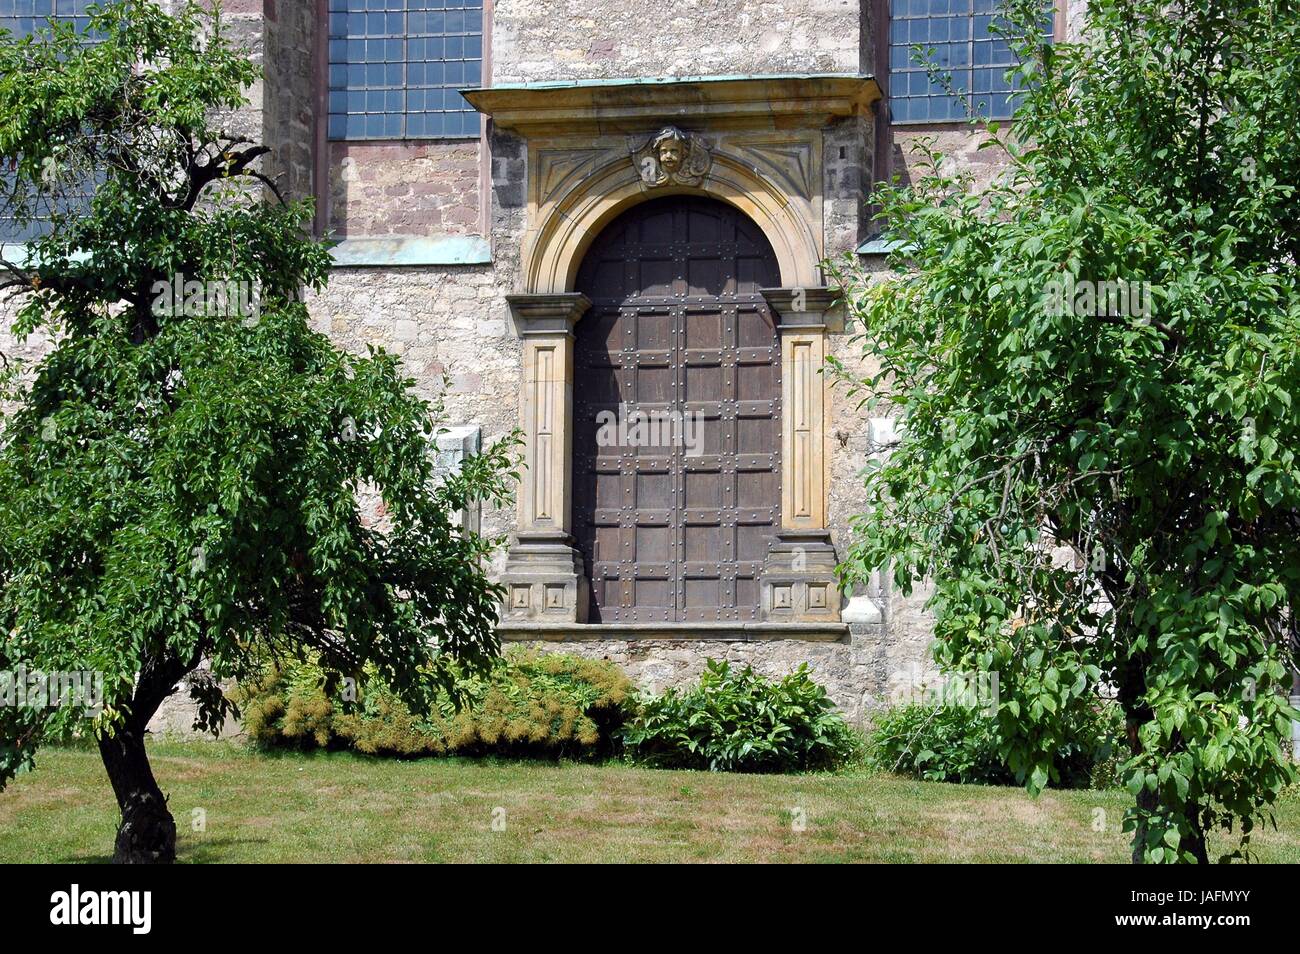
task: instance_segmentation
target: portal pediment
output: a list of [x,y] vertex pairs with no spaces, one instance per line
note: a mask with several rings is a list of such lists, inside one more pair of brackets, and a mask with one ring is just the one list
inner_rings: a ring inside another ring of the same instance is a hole
[[873,79],[861,76],[819,75],[646,80],[621,80],[503,86],[464,91],[468,101],[491,117],[496,128],[523,137],[527,148],[527,216],[519,292],[556,293],[571,291],[578,264],[594,236],[614,217],[639,202],[658,195],[693,194],[715,197],[740,209],[758,224],[774,247],[785,286],[820,286],[823,254],[823,131],[828,124],[867,113],[880,94]]

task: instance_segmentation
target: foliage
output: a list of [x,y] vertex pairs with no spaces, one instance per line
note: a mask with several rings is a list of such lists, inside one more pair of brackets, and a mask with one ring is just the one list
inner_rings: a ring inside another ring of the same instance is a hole
[[[874,767],[931,781],[1007,785],[1016,781],[1002,755],[998,721],[976,706],[913,702],[897,706],[878,716],[869,735],[869,761]],[[1115,705],[1104,704],[1077,711],[1065,739],[1053,756],[1054,777],[1062,788],[1107,788],[1116,785],[1115,769],[1124,731],[1122,714]]]
[[868,761],[875,768],[932,781],[1002,785],[1012,783],[1013,777],[999,754],[996,723],[975,707],[907,703],[893,708],[877,718],[868,737]]
[[824,688],[812,679],[806,664],[776,682],[755,673],[751,667],[734,671],[728,662],[709,660],[697,686],[683,690],[669,689],[663,695],[645,702],[638,718],[624,731],[624,741],[629,757],[663,767],[752,772],[786,772],[838,767],[857,755],[860,739],[835,709]]
[[453,754],[468,755],[488,754],[583,758],[607,755],[614,751],[618,731],[635,709],[635,691],[625,674],[612,662],[528,650],[509,650],[485,672],[457,670],[457,693],[441,692],[430,712],[417,715],[370,670],[350,701],[343,686],[327,695],[319,666],[311,662],[269,667],[263,677],[241,688],[246,729],[255,742],[265,747],[350,748],[366,754],[409,756]]
[[[9,368],[3,397],[13,403],[0,446],[0,669],[103,672],[104,707],[6,708],[0,716],[0,785],[29,760],[40,742],[68,736],[92,717],[103,751],[112,739],[139,755],[117,761],[139,767],[144,724],[173,684],[208,657],[214,678],[194,681],[203,726],[218,725],[231,706],[218,689],[223,678],[251,672],[264,652],[312,647],[332,677],[369,666],[417,711],[428,704],[432,686],[449,681],[448,660],[484,663],[496,652],[495,619],[501,590],[487,580],[482,564],[497,541],[461,532],[449,516],[472,497],[502,503],[510,491],[514,436],[495,443],[459,477],[438,485],[429,446],[441,409],[416,395],[396,356],[374,349],[362,357],[341,352],[310,326],[303,292],[323,288],[331,258],[306,232],[311,203],[280,203],[273,182],[258,169],[267,148],[222,130],[260,71],[229,42],[221,17],[190,1],[172,16],[146,0],[122,0],[91,13],[89,45],[67,23],[20,41],[0,32],[0,164],[16,164],[0,202],[21,218],[53,208],[47,231],[29,244],[26,263],[6,263],[0,285],[19,298],[15,335],[39,333],[54,344],[35,365]],[[252,288],[259,307],[237,309],[213,293],[168,306],[158,291],[180,281]],[[367,526],[357,501],[364,489],[383,499],[385,522]],[[166,815],[154,783],[137,772],[122,791],[144,791],[156,816]],[[89,206],[64,199],[93,184]]]
[[[843,572],[850,583],[888,565],[901,589],[932,579],[938,657],[949,670],[1000,673],[1000,751],[1016,777],[1036,793],[1054,779],[1053,755],[1067,738],[1064,713],[1108,686],[1119,691],[1131,750],[1124,777],[1137,802],[1127,818],[1137,861],[1204,861],[1207,828],[1240,826],[1240,849],[1295,773],[1283,750],[1288,733],[1292,617],[1299,596],[1300,418],[1294,405],[1300,382],[1300,201],[1293,107],[1300,101],[1300,17],[1286,4],[1245,0],[1091,0],[1082,43],[1045,44],[1033,34],[1037,3],[1017,0],[1010,10],[1025,92],[1011,136],[989,123],[987,147],[1006,152],[1009,173],[981,191],[943,171],[940,153],[928,146],[912,182],[883,188],[877,195],[889,237],[899,243],[886,280],[870,282],[846,265],[840,275],[873,372],[865,381],[836,366],[869,411],[898,416],[900,439],[867,477],[868,500]],[[1150,290],[1149,308],[1125,308],[1102,288],[1107,281]]]

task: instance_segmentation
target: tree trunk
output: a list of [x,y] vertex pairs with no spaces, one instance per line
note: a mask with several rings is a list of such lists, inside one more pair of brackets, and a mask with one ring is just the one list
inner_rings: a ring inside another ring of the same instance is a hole
[[148,657],[142,667],[129,712],[111,736],[100,735],[99,749],[121,813],[112,862],[123,864],[173,863],[176,855],[176,826],[163,794],[153,775],[144,742],[145,728],[163,701],[174,689],[179,680],[197,665],[197,659],[188,666],[172,654],[161,657]]
[[1194,856],[1197,864],[1209,864],[1205,834],[1201,830],[1192,836],[1184,836],[1180,843],[1180,851],[1189,852]]
[[100,752],[118,802],[121,818],[116,838],[113,863],[124,864],[169,863],[175,861],[176,841],[176,826],[162,793],[153,776],[144,745],[143,732],[133,725],[119,728],[113,737],[102,736],[99,741]]
[[[1189,804],[1186,808],[1186,817],[1193,830],[1193,834],[1183,836],[1180,841],[1180,851],[1190,853],[1198,864],[1209,864],[1205,832],[1200,827],[1199,808],[1194,804]],[[1147,828],[1145,821],[1140,820],[1134,834],[1132,854],[1132,864],[1144,864],[1143,850],[1146,842]],[[1158,793],[1144,789],[1137,795],[1136,804],[1139,810],[1155,812],[1160,806]],[[1140,750],[1138,735],[1139,721],[1131,715],[1126,720],[1127,735],[1131,751],[1136,755]]]
[[1194,833],[1190,835],[1184,835],[1180,841],[1180,851],[1190,853],[1196,860],[1198,864],[1209,864],[1205,832],[1201,827],[1200,810],[1198,805],[1192,803],[1187,806],[1187,819]]
[[[1154,719],[1154,712],[1144,700],[1147,686],[1146,671],[1149,661],[1146,653],[1134,653],[1120,664],[1116,673],[1119,703],[1124,712],[1127,741],[1132,755],[1141,755],[1140,727]],[[1117,615],[1117,637],[1128,635],[1128,639],[1117,638],[1117,645],[1133,645],[1137,633],[1122,625],[1127,617],[1121,617],[1119,608],[1124,604],[1128,583],[1112,562],[1102,573],[1103,588]],[[1206,837],[1201,825],[1198,807],[1193,803],[1183,807],[1184,816],[1194,832],[1180,839],[1180,851],[1190,853],[1198,863],[1208,863]],[[1148,825],[1140,819],[1134,832],[1131,859],[1133,864],[1143,864]],[[1136,808],[1142,812],[1154,812],[1160,809],[1159,794],[1143,788],[1136,797]]]
[[[1139,820],[1133,836],[1132,863],[1136,865],[1145,863],[1144,852],[1147,833],[1147,825],[1145,820]],[[1126,719],[1126,730],[1131,753],[1137,755],[1140,751],[1140,745],[1138,731],[1140,723],[1131,713]],[[1158,794],[1144,788],[1136,797],[1137,808],[1141,811],[1154,811],[1158,806]]]
[[[1141,755],[1140,727],[1153,718],[1153,712],[1143,699],[1146,690],[1145,671],[1145,659],[1141,657],[1130,657],[1118,672],[1118,699],[1124,711],[1127,740],[1131,755]],[[1131,862],[1136,865],[1145,863],[1144,851],[1149,827],[1144,820],[1139,820],[1133,836]],[[1143,788],[1136,796],[1136,807],[1142,812],[1154,812],[1158,807],[1158,793]]]

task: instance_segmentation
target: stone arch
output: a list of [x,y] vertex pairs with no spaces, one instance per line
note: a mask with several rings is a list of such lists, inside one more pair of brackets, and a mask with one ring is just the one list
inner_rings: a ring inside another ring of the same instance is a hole
[[[509,593],[505,613],[509,619],[567,624],[589,622],[590,584],[583,553],[574,546],[574,377],[577,328],[594,302],[577,287],[578,274],[594,242],[619,217],[646,202],[663,197],[696,197],[720,202],[746,218],[770,246],[780,286],[755,290],[772,310],[780,353],[780,525],[758,570],[745,577],[759,592],[754,624],[829,624],[839,620],[840,600],[834,585],[835,551],[826,526],[828,473],[827,380],[819,373],[827,354],[828,317],[836,292],[823,286],[822,195],[818,137],[786,170],[769,137],[737,139],[736,149],[714,145],[706,171],[658,175],[661,185],[646,183],[627,138],[599,134],[583,143],[577,128],[545,129],[549,137],[529,145],[527,226],[521,242],[518,291],[506,297],[522,344],[520,406],[527,478],[519,486],[517,530],[501,578]],[[627,625],[670,625],[664,618]]]
[[629,156],[621,156],[596,169],[549,209],[524,243],[524,290],[533,294],[554,294],[572,291],[577,272],[590,245],[611,221],[642,201],[669,195],[696,195],[718,199],[738,209],[757,225],[774,248],[784,287],[819,287],[822,283],[821,269],[822,247],[804,200],[791,198],[780,187],[737,158],[715,152],[711,169],[698,187],[674,185],[648,189]]

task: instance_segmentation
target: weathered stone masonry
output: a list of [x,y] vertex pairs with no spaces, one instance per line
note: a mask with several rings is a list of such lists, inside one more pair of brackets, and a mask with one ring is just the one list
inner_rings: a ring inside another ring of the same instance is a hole
[[[879,97],[888,93],[883,0],[708,0],[666,7],[615,0],[498,0],[485,3],[483,90],[467,96],[484,115],[482,135],[440,140],[330,141],[324,134],[323,56],[329,0],[225,0],[226,18],[264,73],[234,125],[274,148],[265,166],[287,198],[318,197],[317,227],[341,241],[329,288],[308,301],[314,323],[341,345],[359,352],[376,344],[400,355],[422,394],[435,395],[447,378],[449,424],[477,427],[485,443],[521,425],[537,433],[538,409],[529,404],[529,348],[554,346],[562,359],[583,308],[571,283],[586,246],[605,225],[642,200],[665,194],[712,196],[738,208],[763,230],[779,261],[782,287],[764,290],[783,350],[783,528],[765,563],[763,622],[753,625],[671,623],[635,629],[586,625],[556,586],[583,569],[566,556],[568,458],[550,444],[558,505],[549,504],[536,541],[561,548],[537,563],[540,607],[509,607],[502,628],[507,640],[543,639],[552,648],[609,657],[652,691],[697,677],[707,657],[725,658],[777,676],[806,661],[850,717],[860,718],[927,678],[929,632],[921,594],[902,600],[882,582],[842,601],[821,589],[835,556],[846,552],[849,519],[864,508],[860,470],[890,435],[889,421],[867,421],[843,390],[827,386],[815,367],[829,354],[864,373],[871,371],[845,333],[818,263],[825,257],[856,255],[873,268],[873,227],[865,200],[875,180],[908,174],[913,139],[934,134],[950,162],[984,182],[997,171],[970,130],[957,124],[890,127]],[[633,161],[658,130],[672,125],[709,157],[707,173],[656,186]],[[482,511],[481,526],[487,533],[520,534],[538,509],[527,486],[519,509]],[[512,553],[498,553],[491,570],[499,578],[516,579],[529,542],[516,536]],[[548,411],[561,439],[566,384],[561,373]],[[37,356],[46,343],[35,338],[21,347],[5,339],[4,353]]]

